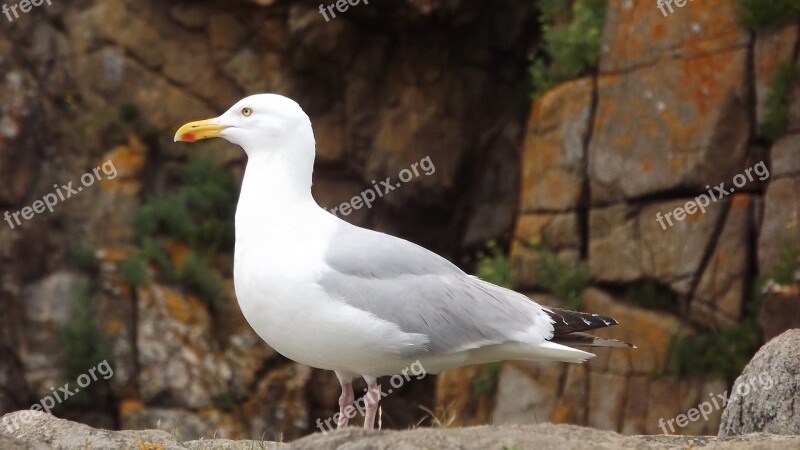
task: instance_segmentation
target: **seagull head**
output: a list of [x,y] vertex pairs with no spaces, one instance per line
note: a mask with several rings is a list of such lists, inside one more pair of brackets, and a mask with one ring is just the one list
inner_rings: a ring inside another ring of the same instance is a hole
[[259,94],[247,97],[239,101],[219,117],[187,123],[178,129],[174,138],[175,142],[193,142],[204,139],[219,137],[242,147],[251,158],[261,152],[289,151],[300,143],[307,144],[310,137],[310,150],[314,150],[313,134],[310,119],[296,102],[286,97],[275,94]]

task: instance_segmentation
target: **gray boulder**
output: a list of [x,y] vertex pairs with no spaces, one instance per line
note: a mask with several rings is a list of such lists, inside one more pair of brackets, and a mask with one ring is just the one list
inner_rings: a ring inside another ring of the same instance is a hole
[[800,435],[800,329],[794,329],[785,332],[764,345],[747,365],[736,381],[730,393],[728,404],[722,416],[719,433],[720,437],[734,436],[757,432],[787,435]]
[[0,448],[16,450],[107,449],[136,449],[243,450],[280,449],[291,450],[314,449],[380,450],[399,449],[523,449],[544,448],[552,450],[591,449],[684,449],[688,448],[749,450],[753,449],[782,450],[789,448],[800,448],[800,436],[780,436],[764,434],[753,434],[722,439],[709,436],[624,436],[614,432],[576,426],[551,424],[487,426],[451,429],[422,428],[403,431],[371,431],[355,428],[323,434],[317,433],[287,444],[255,441],[234,441],[217,439],[180,442],[173,434],[154,430],[132,431],[111,431],[98,429],[57,418],[41,412],[20,411],[0,417]]

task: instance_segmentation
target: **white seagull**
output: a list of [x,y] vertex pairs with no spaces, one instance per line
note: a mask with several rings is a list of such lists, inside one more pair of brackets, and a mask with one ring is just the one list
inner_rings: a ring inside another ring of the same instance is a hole
[[235,218],[234,284],[238,303],[247,321],[264,341],[283,356],[309,366],[334,371],[342,386],[337,427],[346,427],[354,399],[351,381],[359,375],[367,382],[365,428],[372,429],[379,402],[377,377],[398,374],[416,362],[429,374],[446,368],[507,360],[545,360],[581,363],[596,355],[571,346],[633,347],[627,343],[595,337],[582,332],[617,324],[613,318],[540,306],[526,296],[468,275],[446,259],[409,241],[353,225],[325,211],[315,202],[311,192],[315,142],[310,119],[295,101],[273,93],[246,97],[217,118],[188,123],[177,130],[174,140],[189,142],[218,136],[245,149],[248,159]]

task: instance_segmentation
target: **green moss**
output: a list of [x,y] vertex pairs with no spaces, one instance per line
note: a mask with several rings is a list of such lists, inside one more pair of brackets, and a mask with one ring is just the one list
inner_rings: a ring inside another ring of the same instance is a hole
[[201,158],[192,158],[186,164],[182,185],[174,195],[154,196],[140,206],[133,218],[133,226],[140,239],[160,234],[186,242],[192,248],[214,253],[219,250],[228,251],[232,250],[234,229],[233,220],[237,195],[235,181],[230,173],[216,169],[209,160]]
[[745,366],[762,344],[762,332],[758,320],[761,301],[761,291],[768,276],[760,276],[754,282],[750,298],[745,302],[741,321],[733,326],[716,328],[709,331],[688,335],[678,334],[674,336],[671,345],[668,372],[676,375],[701,376],[716,375],[721,376],[732,382],[740,374]]
[[149,237],[144,237],[141,241],[141,255],[144,260],[153,263],[158,268],[160,276],[166,281],[171,282],[177,280],[177,274],[170,258],[160,241]]
[[[78,286],[75,293],[75,303],[70,320],[65,324],[62,330],[64,355],[63,374],[64,380],[74,385],[76,379],[88,370],[105,360],[112,362],[112,355],[109,349],[107,338],[101,331],[95,320],[95,313],[92,306],[92,298],[93,288],[90,283],[86,282]],[[79,398],[77,403],[81,403]]]
[[191,253],[186,259],[182,265],[178,273],[178,277],[181,282],[201,299],[206,301],[210,308],[215,311],[219,311],[224,310],[227,305],[227,296],[224,281],[220,275],[211,266],[206,258],[196,253]]
[[[181,185],[171,194],[157,193],[144,202],[133,215],[132,223],[141,249],[141,256],[143,260],[154,264],[163,280],[170,282],[176,281],[205,301],[214,310],[219,310],[227,304],[226,291],[221,271],[214,269],[210,262],[216,260],[220,254],[229,254],[233,251],[234,233],[234,217],[237,194],[235,181],[231,173],[215,168],[210,160],[200,157],[193,157],[185,165]],[[179,269],[174,267],[170,257],[164,248],[165,239],[183,242],[190,248],[190,254]]]
[[95,255],[96,252],[94,248],[82,242],[75,243],[71,243],[68,247],[68,255],[71,261],[74,262],[78,269],[89,274],[93,274],[96,273],[99,267],[99,262]]
[[800,3],[796,0],[737,0],[739,20],[740,24],[745,28],[752,31],[757,31],[766,27],[775,26],[796,21],[800,18]]
[[488,395],[494,392],[496,388],[499,376],[499,373],[502,366],[499,362],[485,364],[480,366],[472,379],[472,393],[474,397],[478,397]]
[[569,2],[562,0],[543,0],[539,2],[543,49],[534,57],[529,70],[532,84],[533,98],[538,97],[547,90],[562,82],[582,76],[596,69],[599,59],[605,15],[606,0],[574,0],[569,9]]
[[718,375],[732,381],[740,374],[742,370],[761,345],[761,332],[755,318],[748,318],[735,326],[715,329],[710,332],[687,335],[676,335],[673,339],[671,347],[671,358],[669,371],[676,375],[701,376]]
[[214,407],[221,411],[226,412],[233,412],[236,408],[236,404],[232,396],[229,392],[225,392],[218,395],[212,397],[212,403]]
[[127,283],[135,287],[137,287],[150,281],[150,277],[145,260],[140,256],[133,256],[120,261],[118,269],[121,278]]
[[590,279],[588,269],[585,263],[569,264],[564,262],[548,249],[538,245],[538,254],[533,266],[537,284],[560,299],[568,309],[579,310],[582,305],[582,294]]
[[648,308],[674,311],[678,309],[678,303],[676,295],[669,288],[651,280],[631,285],[626,288],[624,296],[627,301],[634,304]]
[[511,288],[512,283],[510,277],[508,260],[503,251],[493,239],[487,242],[486,251],[482,251],[477,254],[477,262],[476,275],[481,279],[502,287]]
[[793,243],[788,243],[783,246],[777,262],[770,270],[763,275],[764,279],[772,280],[779,284],[786,285],[794,284],[795,275],[800,268],[798,266],[800,258],[800,245]]
[[127,123],[133,123],[137,122],[140,118],[140,113],[139,109],[135,104],[131,103],[123,103],[119,108],[119,116],[121,120]]
[[774,141],[786,132],[789,124],[789,110],[792,92],[794,88],[800,80],[800,65],[792,62],[788,62],[783,64],[778,68],[771,88],[767,96],[765,107],[765,116],[759,132],[762,136]]

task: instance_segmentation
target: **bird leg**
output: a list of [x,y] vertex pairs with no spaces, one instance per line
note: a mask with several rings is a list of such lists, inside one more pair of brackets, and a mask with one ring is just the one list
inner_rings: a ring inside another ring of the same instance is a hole
[[339,399],[339,416],[337,424],[337,428],[343,428],[347,426],[348,422],[348,417],[345,412],[345,408],[352,405],[354,398],[354,394],[352,386],[349,381],[341,384],[342,389],[342,393]]
[[364,397],[366,405],[366,413],[364,421],[364,428],[370,430],[374,428],[374,423],[380,400],[380,391],[375,378],[369,377],[370,378],[365,377],[365,381],[367,381],[368,389]]
[[348,416],[346,413],[346,409],[348,406],[352,406],[354,399],[354,394],[351,382],[351,377],[342,374],[336,373],[341,385],[342,391],[339,401],[339,416],[337,422],[337,429],[346,427],[348,423]]

